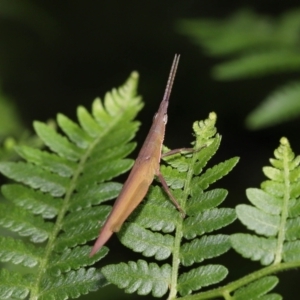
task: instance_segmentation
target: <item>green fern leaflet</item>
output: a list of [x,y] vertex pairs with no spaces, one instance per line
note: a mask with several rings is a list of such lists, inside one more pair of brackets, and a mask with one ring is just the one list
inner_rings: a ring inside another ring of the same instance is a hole
[[[0,203],[0,226],[18,234],[18,237],[0,237],[0,261],[7,264],[8,268],[3,268],[0,273],[0,299],[62,299],[75,298],[98,289],[107,283],[102,274],[91,266],[107,254],[108,250],[105,246],[94,257],[88,258],[92,247],[83,245],[96,238],[100,228],[112,208],[102,203],[117,196],[121,188],[121,184],[111,181],[115,177],[131,168],[133,161],[125,158],[134,148],[135,144],[130,142],[138,128],[139,122],[132,121],[142,106],[141,99],[136,94],[138,74],[134,71],[122,87],[106,94],[103,103],[99,98],[93,102],[91,114],[84,107],[79,107],[77,113],[79,125],[60,113],[57,117],[57,122],[62,133],[58,133],[52,128],[41,122],[34,122],[36,133],[50,150],[41,150],[23,146],[18,147],[17,151],[24,160],[23,162],[0,162],[0,172],[16,182],[2,186],[2,192],[7,201]],[[23,266],[22,272],[11,264]]]
[[275,152],[275,158],[270,159],[272,167],[263,167],[264,174],[270,179],[261,183],[261,189],[253,188],[247,189],[247,196],[252,205],[242,204],[237,206],[237,215],[241,222],[251,230],[255,231],[256,235],[250,234],[236,234],[231,237],[234,249],[242,255],[253,260],[260,261],[262,265],[278,264],[282,262],[291,262],[300,260],[300,240],[299,219],[300,211],[299,207],[300,185],[300,157],[294,155],[286,138],[282,138],[280,147]]
[[[264,167],[263,172],[269,179],[261,183],[261,188],[249,188],[246,192],[248,198],[252,205],[244,204],[237,205],[237,215],[240,221],[249,229],[255,232],[255,234],[237,233],[231,236],[232,247],[244,257],[259,262],[266,267],[256,272],[256,278],[264,277],[258,280],[262,282],[268,278],[263,276],[288,268],[299,267],[300,259],[300,218],[300,207],[299,203],[300,191],[300,156],[295,157],[286,138],[281,138],[279,147],[274,152],[275,158],[271,158],[270,162],[272,166]],[[273,294],[272,299],[281,299],[281,295]],[[255,296],[258,297],[259,289],[253,288],[252,293],[256,292]],[[279,281],[274,279],[274,284]]]

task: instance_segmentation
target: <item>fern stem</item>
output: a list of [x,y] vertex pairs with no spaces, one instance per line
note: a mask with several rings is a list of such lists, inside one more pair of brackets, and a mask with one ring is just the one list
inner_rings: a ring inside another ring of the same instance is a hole
[[172,269],[171,280],[170,291],[168,299],[169,300],[175,299],[177,294],[177,283],[178,273],[180,262],[180,247],[182,235],[182,222],[178,222],[178,226],[177,224],[176,229],[175,235],[172,262]]
[[[172,262],[172,266],[171,283],[169,296],[167,300],[171,300],[176,298],[177,290],[177,286],[178,274],[180,263],[180,246],[183,234],[182,235],[183,229],[183,223],[184,219],[182,217],[176,227],[175,237],[174,242],[174,246]],[[197,160],[197,156],[193,155],[190,162],[183,190],[183,196],[180,202],[181,207],[185,210],[186,202],[189,196],[190,191],[190,187],[191,181],[193,177],[194,166]],[[197,144],[194,149],[201,149],[201,146]]]
[[62,228],[64,218],[69,208],[71,198],[76,188],[76,183],[79,177],[83,170],[85,164],[87,160],[90,156],[92,151],[99,141],[100,137],[99,137],[93,141],[87,149],[87,150],[81,158],[78,164],[78,167],[71,180],[68,190],[67,190],[63,201],[63,205],[57,216],[57,217],[52,233],[49,237],[45,250],[45,254],[43,259],[40,263],[37,274],[35,284],[33,284],[29,300],[37,300],[40,295],[40,291],[41,283],[44,274],[47,269],[51,255],[55,246],[55,242]]
[[230,291],[226,290],[223,292],[223,296],[225,300],[229,300],[233,298],[232,297],[230,294]]
[[62,227],[64,217],[68,209],[71,196],[75,189],[77,179],[82,171],[84,163],[88,156],[85,155],[80,162],[78,168],[71,181],[70,186],[64,198],[64,204],[57,217],[52,233],[49,237],[48,242],[46,246],[44,258],[41,262],[39,267],[38,274],[36,278],[36,284],[34,285],[38,288],[32,288],[30,300],[34,300],[38,299],[39,291],[39,287],[41,286],[41,282],[44,273],[47,268],[48,263],[54,247],[56,239]]
[[275,254],[275,258],[273,264],[277,264],[281,262],[282,258],[283,249],[283,245],[285,238],[285,233],[286,223],[288,216],[288,206],[290,198],[290,181],[289,174],[290,176],[289,163],[289,154],[286,145],[288,142],[285,138],[281,138],[281,148],[283,151],[283,165],[284,185],[284,189],[283,206],[280,223],[277,241],[277,248]]

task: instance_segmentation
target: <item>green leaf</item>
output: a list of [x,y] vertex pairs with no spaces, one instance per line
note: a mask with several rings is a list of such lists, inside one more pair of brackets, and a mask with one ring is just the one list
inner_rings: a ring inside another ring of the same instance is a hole
[[203,190],[208,188],[209,186],[210,185],[223,177],[229,173],[234,167],[237,163],[239,159],[239,158],[235,157],[226,161],[214,166],[213,168],[209,168],[204,174],[199,177],[195,177],[194,180],[193,184],[199,184]]
[[300,217],[296,217],[298,218],[294,218],[287,220],[286,225],[286,239],[288,240],[292,240],[299,239],[300,237]]
[[148,228],[154,231],[161,231],[167,233],[174,231],[177,223],[180,218],[179,213],[161,188],[156,186],[157,187],[150,187],[147,198],[147,205],[142,204],[135,210],[130,218],[132,220],[144,228]]
[[55,255],[52,263],[49,269],[49,273],[55,276],[59,276],[63,273],[72,270],[76,270],[86,266],[92,265],[99,260],[106,256],[108,252],[108,247],[102,247],[94,256],[90,258],[89,255],[92,248],[88,246],[84,246],[80,247],[79,246],[72,249],[65,249],[61,255]]
[[55,132],[54,129],[41,122],[35,121],[34,123],[34,127],[36,132],[43,142],[54,152],[70,161],[78,161],[83,153],[83,150],[79,148],[67,140],[67,138]]
[[45,241],[48,237],[53,227],[52,223],[47,223],[43,221],[42,217],[38,216],[32,216],[31,214],[16,207],[2,204],[0,206],[0,225],[11,230],[11,231],[16,232],[21,236],[30,237],[30,240],[35,243],[40,243]]
[[246,225],[249,229],[253,230],[259,234],[262,234],[268,236],[274,236],[278,233],[280,222],[280,217],[278,216],[270,215],[254,207],[245,204],[241,204],[236,207],[237,216],[241,221],[244,225]]
[[[264,128],[282,123],[286,121],[294,119],[300,115],[300,106],[299,102],[300,92],[300,82],[292,82],[279,87],[274,91],[247,116],[246,122],[247,126],[251,129],[259,129]],[[294,66],[299,69],[299,64]],[[300,61],[299,56],[298,58],[296,58]]]
[[63,131],[73,143],[74,143],[80,148],[86,149],[92,141],[92,138],[76,123],[71,120],[67,117],[62,114],[58,114],[57,117],[57,121],[60,127]]
[[25,299],[28,295],[30,291],[30,285],[28,281],[27,282],[26,277],[24,277],[20,274],[16,272],[8,271],[5,269],[1,269],[0,272],[0,280],[1,284],[0,289],[0,298],[3,299]]
[[78,224],[78,227],[74,226],[69,228],[67,232],[65,232],[61,233],[59,237],[57,239],[55,245],[55,251],[60,252],[64,251],[68,248],[70,248],[80,244],[84,244],[88,241],[96,238],[99,233],[99,225],[103,224],[103,220],[101,223],[96,223],[95,224],[96,220],[89,220],[91,221],[84,223],[86,224]]
[[187,203],[186,212],[188,215],[192,215],[196,213],[194,212],[199,212],[217,207],[220,204],[224,201],[228,193],[225,189],[215,189],[202,193],[191,190],[191,193],[196,195],[193,197],[191,197]]
[[218,149],[220,145],[221,141],[221,136],[219,135],[217,135],[210,145],[204,145],[204,148],[197,152],[196,152],[195,156],[196,155],[198,160],[195,164],[194,169],[194,173],[195,175],[199,175],[202,171],[204,167],[205,167],[207,163],[216,152]]
[[115,177],[124,173],[129,170],[132,166],[134,162],[130,159],[122,159],[114,161],[114,165],[110,162],[103,162],[99,165],[95,164],[92,166],[87,165],[84,169],[85,175],[80,178],[78,178],[78,188],[79,190],[86,187],[93,179],[96,179],[98,183],[99,182],[104,182],[110,180]]
[[59,175],[63,177],[71,177],[74,173],[76,169],[76,163],[68,161],[58,156],[48,152],[39,150],[40,149],[34,149],[27,146],[16,147],[18,154],[29,162],[39,166],[44,169]]
[[23,241],[11,238],[12,237],[4,237],[0,236],[0,262],[10,262],[14,264],[21,264],[25,266],[30,268],[34,267],[38,264],[40,259],[42,255],[42,251],[39,251],[39,249],[32,246],[32,245],[24,243]]
[[290,194],[291,198],[298,198],[300,195],[300,182],[298,181],[299,182],[291,183],[290,190]]
[[[21,207],[30,212],[36,215],[42,215],[42,217],[46,219],[50,219],[56,216],[62,205],[62,201],[54,198],[50,195],[39,192],[41,191],[36,191],[26,187],[19,184],[9,184],[7,185],[3,185],[1,190],[6,199],[11,201],[17,206]],[[43,201],[39,200],[43,197]]]
[[19,162],[18,163],[12,162],[2,162],[0,165],[0,172],[6,176],[18,182],[21,182],[35,189],[39,189],[43,192],[48,192],[55,197],[59,197],[63,195],[66,191],[67,187],[69,183],[69,180],[60,176],[48,172],[36,166],[27,163]]
[[261,297],[266,294],[270,291],[277,285],[279,281],[277,277],[275,276],[266,276],[247,285],[247,286],[237,290],[234,294],[234,300],[255,299],[282,299],[277,297],[280,295],[275,295],[274,293],[272,297]]
[[149,230],[147,230],[134,223],[130,223],[122,227],[120,234],[120,239],[121,243],[136,252],[142,252],[143,256],[148,257],[156,256],[155,257],[156,260],[163,260],[169,257],[173,249],[174,237],[170,235],[163,235],[158,233],[154,233]]
[[[282,26],[277,26],[271,22],[269,17],[258,15],[248,9],[244,9],[238,11],[225,19],[192,19],[180,20],[177,27],[180,33],[187,35],[193,42],[204,48],[207,53],[214,56],[225,56],[237,54],[249,51],[249,49],[255,49],[266,48],[277,45],[286,44],[290,41],[291,38],[296,39],[296,35],[290,36],[291,32],[291,25],[285,33],[281,32],[281,31],[286,23],[281,24]],[[294,30],[298,27],[294,26]],[[297,15],[299,18],[299,13]]]
[[[103,161],[102,157],[102,153],[107,153],[108,149],[114,149],[122,144],[126,144],[128,142],[133,138],[136,131],[139,125],[139,122],[132,122],[120,127],[115,124],[116,120],[114,118],[110,127],[112,128],[107,128],[104,130],[104,134],[103,138],[101,135],[101,144],[100,142],[96,144],[91,154],[92,155],[91,160],[87,162],[87,165],[92,164],[96,161]],[[109,134],[105,131],[110,130]],[[113,135],[114,139],[111,138],[111,135]],[[123,121],[124,115],[121,121]]]
[[[75,194],[70,205],[70,210],[73,211],[79,210],[93,205],[97,205],[103,202],[116,198],[119,194],[122,187],[121,183],[113,182],[108,182],[92,186],[88,185],[80,189],[77,194]],[[86,199],[83,203],[82,199],[84,196]]]
[[[164,156],[163,155],[162,160],[167,162],[167,164],[173,168],[177,169],[180,172],[187,172],[189,165],[190,159],[187,157],[181,157],[180,156],[179,152],[178,154],[174,154],[169,156]],[[165,153],[169,153],[167,152],[171,150],[165,146],[164,145],[162,151],[165,155]],[[181,153],[185,153],[184,149]],[[180,157],[181,158],[179,160],[178,157]],[[163,166],[161,167],[166,167],[164,166]]]
[[284,261],[288,262],[295,261],[299,261],[300,259],[300,241],[298,240],[294,241],[288,242],[284,244],[283,255]]
[[65,217],[65,221],[61,228],[65,231],[60,234],[56,241],[55,249],[58,251],[63,251],[67,248],[73,247],[79,244],[83,244],[90,240],[94,239],[98,236],[99,230],[103,224],[111,210],[111,206],[102,206],[98,207],[93,207],[78,211],[72,213]]
[[136,145],[136,143],[130,143],[123,145],[123,147],[117,146],[116,146],[106,149],[99,149],[95,147],[94,154],[87,163],[87,165],[92,167],[95,164],[100,164],[101,167],[101,162],[106,162],[110,161],[112,162],[115,160],[124,158],[128,155],[135,149]]
[[228,272],[224,266],[218,265],[207,265],[205,266],[201,266],[181,275],[178,281],[178,289],[181,295],[184,296],[189,294],[193,291],[201,289],[203,287],[214,284],[219,282],[225,278]]
[[277,72],[299,70],[300,66],[300,55],[296,51],[290,50],[277,50],[263,51],[255,53],[245,54],[242,56],[232,60],[228,62],[222,63],[217,66],[213,68],[213,77],[219,80],[228,80],[248,78],[271,74]]
[[81,295],[87,294],[91,291],[96,291],[101,287],[107,284],[102,274],[94,268],[86,269],[88,270],[82,268],[77,271],[72,271],[64,275],[58,277],[46,276],[42,283],[42,289],[40,297],[42,299],[60,299],[77,298]]
[[265,176],[274,181],[277,181],[282,182],[284,179],[284,175],[280,169],[267,166],[263,168],[263,172],[265,175]]
[[218,235],[204,236],[199,239],[194,239],[192,242],[183,244],[180,250],[181,252],[181,261],[184,266],[190,266],[196,262],[198,263],[203,261],[203,260],[219,256],[226,252],[230,249],[231,245],[230,246],[229,236],[223,235]]
[[162,165],[160,169],[169,187],[173,189],[182,189],[184,185],[185,179],[185,173],[178,172],[178,171],[170,167],[163,166]]
[[209,146],[209,144],[214,143],[214,139],[219,139],[220,137],[218,133],[217,135],[217,130],[215,125],[216,123],[217,117],[216,113],[212,112],[210,112],[208,117],[207,119],[194,122],[193,124],[193,128],[196,138],[197,143],[199,141],[201,145],[203,143],[202,147],[196,147],[196,151],[197,150],[201,149],[205,144],[205,147]]
[[271,264],[274,260],[277,248],[277,242],[275,238],[270,238],[258,237],[253,235],[247,234],[238,233],[231,235],[230,239],[233,248],[245,258],[249,258],[254,261],[260,261],[262,265],[267,265]]
[[273,196],[267,193],[260,189],[254,188],[250,188],[246,190],[246,193],[247,197],[251,203],[261,210],[269,214],[275,215],[279,215],[281,213],[282,207],[282,202],[280,199]]
[[87,110],[85,107],[79,106],[77,110],[77,115],[81,126],[89,136],[93,138],[97,137],[99,132],[101,129],[101,127]]
[[300,215],[300,201],[294,200],[294,202],[291,198],[289,209],[289,217],[296,217]]
[[112,265],[107,266],[102,268],[101,271],[107,279],[111,282],[115,284],[120,288],[125,289],[125,293],[132,293],[136,292],[140,295],[146,295],[152,292],[153,297],[162,297],[167,291],[170,284],[171,272],[171,267],[166,264],[160,267],[157,264],[153,263],[148,264],[148,263],[142,260],[138,260],[137,263],[133,262],[128,262],[128,264],[123,263]]
[[[204,212],[191,217],[187,218],[184,223],[183,234],[186,239],[191,239],[199,235],[219,229],[228,225],[232,223],[236,219],[236,215],[234,209],[224,208],[216,208],[214,209],[208,210]],[[201,226],[198,225],[201,224]]]
[[267,180],[263,182],[262,181],[261,188],[262,189],[266,192],[272,196],[280,198],[282,198],[284,194],[284,184],[281,182],[276,182],[268,180]]

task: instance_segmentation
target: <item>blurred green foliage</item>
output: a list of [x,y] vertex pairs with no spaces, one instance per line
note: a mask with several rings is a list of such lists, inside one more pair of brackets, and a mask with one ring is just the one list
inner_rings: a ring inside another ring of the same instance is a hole
[[[201,47],[208,55],[223,58],[224,61],[217,64],[212,70],[212,75],[215,79],[224,81],[245,79],[256,77],[266,76],[278,73],[300,71],[300,54],[299,50],[300,40],[300,10],[298,9],[281,14],[279,18],[273,18],[266,16],[260,16],[249,10],[242,10],[230,17],[222,20],[210,19],[180,20],[177,25],[177,30],[181,33],[187,36],[195,43]],[[257,129],[278,124],[300,116],[300,78],[299,81],[290,82],[275,88],[265,100],[247,117],[246,122],[247,126],[252,129]]]

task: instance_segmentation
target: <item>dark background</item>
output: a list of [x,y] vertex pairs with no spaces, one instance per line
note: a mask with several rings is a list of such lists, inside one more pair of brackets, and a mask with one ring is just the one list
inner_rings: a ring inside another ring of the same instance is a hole
[[[176,32],[175,27],[177,21],[183,18],[222,18],[230,15],[239,9],[247,7],[258,13],[276,16],[289,9],[297,8],[298,1],[282,1],[260,0],[252,1],[190,0],[140,1],[136,0],[118,1],[114,0],[104,1],[45,0],[41,1],[0,1],[0,78],[4,93],[14,99],[25,125],[30,129],[33,120],[46,121],[61,112],[76,120],[76,107],[81,104],[89,108],[93,99],[98,96],[103,97],[105,92],[122,84],[133,70],[137,70],[140,74],[139,92],[145,101],[145,107],[138,117],[142,124],[137,139],[140,146],[152,121],[152,117],[162,97],[171,63],[176,52],[182,55],[171,99],[165,143],[169,148],[187,147],[192,139],[191,126],[194,121],[206,118],[211,111],[215,111],[218,116],[217,127],[223,138],[220,150],[214,159],[215,163],[234,156],[241,156],[241,161],[231,174],[216,185],[228,189],[229,193],[225,206],[233,207],[239,203],[246,202],[245,189],[249,187],[257,187],[264,178],[261,169],[273,155],[274,149],[278,147],[280,137],[287,136],[296,154],[300,152],[298,129],[299,120],[271,128],[255,132],[247,131],[243,123],[246,116],[256,105],[276,87],[290,79],[297,78],[298,74],[286,74],[270,76],[266,78],[226,82],[213,81],[210,76],[210,69],[218,60],[205,56],[202,51],[189,40]],[[228,279],[236,279],[261,266],[257,263],[252,264],[231,252],[225,265],[234,273]],[[277,290],[287,299],[295,299],[292,295],[299,292],[297,285],[299,281],[298,270],[280,274],[281,281]],[[136,259],[119,244],[115,237],[109,244],[112,248],[109,260],[118,254],[126,256],[125,260]],[[235,231],[244,230],[237,222],[230,227]],[[104,299],[109,299],[109,287],[99,295],[107,293]],[[126,299],[122,294],[111,299]],[[92,293],[87,298],[92,299]]]

